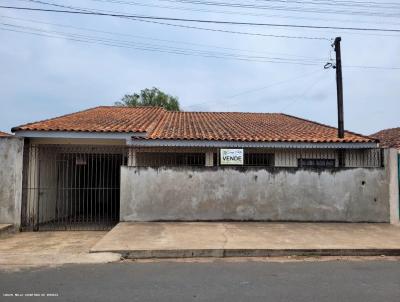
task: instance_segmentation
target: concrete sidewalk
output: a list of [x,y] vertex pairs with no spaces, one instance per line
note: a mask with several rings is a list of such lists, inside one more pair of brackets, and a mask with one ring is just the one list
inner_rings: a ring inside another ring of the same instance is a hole
[[168,258],[191,257],[229,257],[252,256],[256,257],[297,255],[356,256],[400,255],[400,227],[387,224],[347,223],[274,223],[246,222],[231,222],[227,223],[209,222],[140,222],[136,223],[120,223],[91,248],[90,252],[116,252],[127,258]]
[[101,238],[107,233],[100,231],[86,231],[74,232],[62,231],[60,232],[24,232],[5,235],[0,238],[0,269],[16,269],[33,266],[51,266],[75,263],[104,263],[118,261],[120,260],[120,255],[112,253],[89,254],[89,249]]

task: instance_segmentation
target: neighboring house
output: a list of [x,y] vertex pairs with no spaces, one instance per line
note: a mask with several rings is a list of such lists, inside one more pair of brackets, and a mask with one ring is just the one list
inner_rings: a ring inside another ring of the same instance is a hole
[[12,136],[10,134],[3,132],[0,131],[0,138],[3,137],[7,137]]
[[371,135],[371,137],[373,137],[379,140],[382,147],[389,148],[394,148],[400,151],[400,127],[396,128],[393,128],[382,130],[376,133]]
[[19,126],[12,129],[16,136],[25,138],[23,195],[22,202],[22,225],[39,229],[91,228],[112,226],[118,221],[179,220],[222,220],[369,221],[389,221],[388,193],[383,154],[376,139],[347,131],[344,138],[338,138],[336,128],[285,114],[271,113],[214,112],[171,112],[155,107],[107,107],[103,106],[42,121]]

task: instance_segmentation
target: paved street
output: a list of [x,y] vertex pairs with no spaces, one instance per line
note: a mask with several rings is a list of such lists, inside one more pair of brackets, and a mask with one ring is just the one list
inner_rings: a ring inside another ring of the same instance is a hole
[[[319,262],[268,262],[215,260],[199,262],[158,262],[138,263],[132,262],[101,264],[69,265],[52,268],[39,268],[17,271],[0,271],[0,301],[170,301],[302,301],[306,302],[341,301],[363,302],[378,301],[400,301],[400,261],[341,261]],[[16,297],[7,297],[8,294],[55,294],[59,297],[48,298]]]

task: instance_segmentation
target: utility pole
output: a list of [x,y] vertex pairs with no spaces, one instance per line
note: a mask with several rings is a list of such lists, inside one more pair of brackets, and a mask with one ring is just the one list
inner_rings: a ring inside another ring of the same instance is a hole
[[[338,119],[338,138],[344,138],[344,130],[343,95],[343,87],[342,74],[341,51],[340,45],[341,41],[341,37],[336,37],[333,44],[336,55],[336,62],[335,66],[336,72],[337,97]],[[342,149],[338,149],[338,163],[339,167],[345,167],[345,151]]]
[[336,75],[337,93],[337,97],[338,119],[338,137],[340,138],[344,138],[344,124],[343,101],[343,89],[342,72],[341,53],[341,49],[340,45],[341,41],[341,37],[336,37],[334,41],[334,48],[336,55]]

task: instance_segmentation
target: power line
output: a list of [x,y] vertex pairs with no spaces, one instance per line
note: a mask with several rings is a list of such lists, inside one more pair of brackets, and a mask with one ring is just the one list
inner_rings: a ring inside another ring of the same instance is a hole
[[[206,6],[227,7],[237,9],[276,10],[281,11],[285,11],[307,13],[332,14],[354,15],[367,16],[376,16],[397,18],[399,14],[393,13],[388,13],[376,11],[372,12],[371,11],[361,10],[358,6],[356,10],[346,10],[330,9],[308,8],[303,5],[299,6],[295,6],[291,7],[286,5],[269,5],[265,4],[261,5],[255,4],[232,2],[201,1],[191,0],[158,0],[160,1],[177,3],[199,5]],[[393,10],[394,9],[399,9],[396,7],[388,7],[387,9]]]
[[[287,4],[296,4],[324,6],[339,6],[352,7],[383,8],[388,8],[399,7],[400,5],[399,3],[392,3],[394,2],[389,3],[385,2],[357,1],[340,1],[334,0],[330,1],[325,1],[321,0],[317,1],[310,1],[288,0],[259,0],[259,2],[277,2]],[[164,0],[159,0],[162,1]]]
[[323,40],[327,41],[331,41],[330,39],[326,38],[307,37],[301,36],[276,35],[272,34],[266,34],[250,32],[232,31],[228,30],[224,30],[209,28],[190,26],[161,22],[146,20],[135,19],[133,18],[129,18],[128,20],[154,24],[163,25],[174,27],[201,30],[205,31],[218,32],[232,34],[244,35],[248,36],[265,37],[279,38],[298,39]]
[[[324,6],[329,6],[349,8],[358,8],[356,9],[364,8],[387,9],[396,9],[400,7],[398,3],[387,4],[375,3],[363,3],[359,2],[355,3],[348,2],[332,1],[327,2],[321,1],[316,2],[299,0],[294,1],[280,0],[263,0],[255,1],[255,4],[247,2],[243,3],[243,2],[216,1],[181,0],[157,0],[164,2],[171,2],[188,4],[211,5],[231,6],[236,7],[259,8],[269,8],[268,4],[272,4],[277,3],[282,4],[288,7],[292,5],[296,5],[300,4],[304,7],[305,6],[315,6],[319,7]],[[102,0],[104,1],[115,2],[119,1],[113,0]],[[266,4],[259,4],[264,3]]]
[[[118,17],[120,18],[134,21],[167,26],[181,28],[200,30],[204,31],[217,32],[242,35],[260,37],[265,37],[280,38],[293,39],[316,40],[330,41],[332,40],[325,37],[298,36],[279,34],[269,34],[250,32],[237,31],[220,29],[195,26],[179,24],[175,24],[171,23],[158,21],[141,19],[130,17]],[[84,12],[88,12],[92,13],[97,12],[103,12],[116,13],[116,12],[100,10],[95,10],[62,5],[40,1],[32,0],[19,0],[21,1],[25,1],[37,3],[59,7],[76,10]]]
[[4,6],[0,6],[0,8],[16,10],[36,11],[41,12],[63,13],[68,14],[88,15],[117,17],[128,18],[142,19],[157,20],[176,21],[180,22],[203,23],[213,24],[228,25],[264,26],[268,27],[291,28],[323,29],[345,30],[356,31],[363,31],[386,32],[393,32],[400,33],[400,29],[384,28],[371,28],[351,27],[329,26],[306,25],[292,24],[263,23],[251,22],[246,22],[224,21],[216,20],[194,19],[154,16],[132,15],[123,14],[107,13],[84,11],[57,10],[53,9],[36,8],[24,7]]
[[[261,9],[267,9],[275,7],[285,7],[290,8],[291,6],[301,4],[302,9],[303,7],[315,5],[320,6],[331,6],[349,8],[357,8],[359,11],[361,7],[362,8],[388,9],[395,9],[399,7],[396,4],[388,5],[367,4],[360,4],[356,5],[352,4],[344,5],[345,4],[332,1],[329,3],[325,2],[321,2],[299,1],[269,1],[257,1],[256,3],[244,2],[214,1],[183,0],[158,0],[164,2],[170,2],[188,4],[208,5],[217,6],[222,6],[242,8]],[[278,2],[280,6],[276,6]],[[293,6],[297,8],[299,6]],[[318,7],[313,9],[319,9]]]
[[285,64],[304,65],[308,66],[315,65],[319,65],[322,63],[309,60],[302,60],[290,58],[273,57],[251,56],[220,52],[205,51],[193,49],[185,49],[173,47],[169,47],[151,44],[137,43],[132,44],[132,42],[128,41],[105,38],[76,34],[32,28],[4,23],[0,23],[7,28],[0,27],[0,30],[3,30],[53,38],[65,38],[66,40],[111,46],[147,51],[158,52],[162,52],[172,54],[191,56],[197,56],[209,58],[224,59],[264,63],[274,63]]
[[[121,40],[104,38],[91,36],[54,31],[48,31],[40,29],[24,27],[5,23],[0,23],[8,27],[23,28],[21,29],[15,29],[0,27],[0,30],[33,35],[51,38],[63,39],[78,42],[101,45],[145,51],[166,53],[170,54],[190,56],[196,56],[208,58],[225,59],[253,62],[286,64],[312,66],[320,65],[323,62],[303,59],[303,60],[289,58],[275,57],[247,56],[230,53],[204,51],[193,49],[186,49],[171,47],[167,47],[158,45],[142,43],[138,44],[139,43],[131,44],[134,42]],[[400,70],[400,67],[371,66],[357,65],[345,65],[345,68],[379,69],[384,70]]]
[[[276,86],[277,86],[300,79],[303,79],[310,76],[320,72],[325,71],[322,69],[318,69],[308,73],[302,74],[298,76],[284,80],[276,82],[270,84],[265,86],[247,90],[226,97],[226,98],[231,99],[247,94],[252,93],[270,88]],[[207,104],[220,103],[222,101],[209,101],[211,102],[207,102],[197,103],[189,106],[185,106],[188,108],[199,107],[199,106]],[[225,104],[229,104],[228,103],[229,102],[223,102],[221,103]],[[234,104],[230,104],[228,105],[235,105],[239,103],[232,103]]]
[[282,112],[286,110],[285,109],[289,107],[298,102],[299,102],[303,101],[305,96],[324,78],[321,76],[318,78],[308,86],[307,86],[301,94],[293,97],[288,100],[294,100],[282,107],[283,108],[278,111]]
[[261,51],[239,48],[226,47],[214,45],[198,43],[194,43],[185,41],[181,41],[165,39],[154,38],[150,37],[110,31],[99,30],[91,28],[79,27],[75,26],[56,23],[39,21],[30,19],[13,17],[5,16],[0,14],[0,19],[3,18],[22,21],[55,26],[58,27],[75,29],[75,30],[92,32],[110,35],[114,35],[132,37],[134,38],[148,40],[164,42],[178,44],[183,44],[203,47],[220,49],[227,50],[232,50],[241,52],[256,53],[265,54],[280,55],[298,58],[303,59],[309,59],[318,61],[322,62],[326,60],[323,58],[318,58],[293,54],[277,52],[273,52]]
[[148,47],[164,47],[165,49],[177,51],[184,51],[195,52],[200,54],[215,55],[227,57],[237,57],[249,59],[271,60],[292,62],[301,63],[316,63],[318,62],[320,63],[325,62],[319,59],[312,59],[301,58],[303,59],[293,58],[274,57],[256,56],[243,55],[232,53],[221,52],[213,51],[208,51],[195,49],[181,48],[160,45],[145,43],[140,43],[124,40],[106,38],[73,33],[63,32],[51,30],[45,30],[40,28],[36,28],[0,22],[0,24],[5,26],[19,28],[19,29],[28,30],[53,34],[57,34],[67,36],[71,36],[75,38],[86,39],[94,40],[103,42],[120,43],[131,45],[135,46],[140,45]]
[[343,65],[344,68],[353,68],[362,69],[366,69],[389,70],[400,70],[400,67],[392,67],[376,66],[358,65]]
[[[131,18],[121,18],[139,22],[153,24],[162,25],[172,27],[190,29],[206,31],[215,32],[253,36],[294,39],[319,40],[329,40],[330,42],[333,40],[323,37],[296,36],[288,35],[268,34],[249,32],[236,31],[194,26],[172,23],[150,20],[139,19]],[[39,0],[19,0],[17,1],[31,2],[58,7],[75,10],[89,12],[121,13],[119,12],[106,10],[96,9],[91,9],[79,7],[60,5],[62,4],[51,3]],[[389,36],[392,37],[397,35],[384,34],[380,33],[354,32],[350,32],[346,34],[369,35],[379,35],[379,37],[385,36],[385,37]]]
[[[281,3],[286,5],[297,4],[307,5],[326,6],[333,6],[337,7],[339,6],[361,8],[359,7],[372,8],[379,8],[383,9],[400,8],[400,3],[389,3],[367,2],[343,1],[318,1],[316,2],[312,1],[274,0],[259,0],[255,2],[277,3]],[[208,1],[191,1],[169,0],[159,0],[157,1],[169,2],[192,3],[206,5],[214,2]],[[133,1],[111,0],[94,0],[99,2],[120,3],[136,3]],[[226,1],[221,3],[235,5],[241,5],[241,2],[228,2]]]
[[[154,7],[163,8],[178,9],[192,11],[210,12],[217,13],[224,13],[244,15],[258,16],[277,17],[285,17],[292,18],[303,19],[328,20],[325,18],[323,19],[319,18],[301,17],[274,15],[256,14],[252,13],[227,11],[221,11],[209,10],[194,8],[171,6],[163,6],[151,4],[145,4],[135,1],[108,0],[90,0],[90,1],[106,3],[121,4],[127,5],[142,6]],[[213,2],[207,2],[183,0],[157,0],[162,1],[178,3],[189,3],[205,5],[214,5]],[[35,3],[45,4],[60,7],[69,8],[73,8],[70,6],[66,6],[53,3],[46,2],[38,0],[16,0],[21,1]],[[324,9],[320,11],[311,11],[313,12],[320,13],[339,14],[339,11],[328,11]],[[379,16],[379,12],[374,11],[369,15],[366,16],[372,16],[374,17]],[[359,13],[359,5],[357,5],[357,11],[347,12],[353,15]],[[233,8],[242,8],[240,3],[232,3],[234,4]],[[329,4],[337,3],[337,1],[330,1]],[[397,24],[399,23],[382,22],[388,24]],[[285,0],[277,0],[286,3],[287,4],[289,3]],[[394,14],[393,17],[399,17],[399,14]],[[333,20],[336,21],[343,22],[347,20]],[[220,3],[215,1],[215,4],[222,4]],[[222,3],[224,6],[230,4]],[[272,9],[272,7],[265,7],[268,9]],[[273,0],[263,0],[269,2]],[[300,10],[294,12],[304,12]],[[298,3],[304,4],[303,1]],[[400,3],[398,8],[400,10]],[[354,22],[353,20],[350,21]]]
[[[150,44],[151,47],[157,47],[155,48],[142,48],[134,47],[134,49],[152,51],[165,52],[175,54],[191,55],[200,56],[211,58],[224,58],[241,60],[248,61],[270,63],[284,63],[289,64],[291,63],[301,65],[319,65],[322,61],[319,59],[306,57],[302,60],[298,59],[296,60],[289,58],[276,58],[256,56],[243,56],[238,58],[238,55],[234,54],[218,53],[205,53],[201,53],[197,50],[189,49],[183,49],[173,48],[171,52],[171,48],[165,50],[157,48],[160,45],[154,45],[156,46]],[[90,36],[78,35],[74,35],[73,39],[66,37],[67,40],[82,42],[93,43],[93,41],[81,40],[84,38],[94,40],[92,39],[96,39],[102,43],[107,46],[126,47],[126,45],[120,46],[122,45],[109,44],[112,43],[130,43],[130,42],[112,39],[107,39]],[[374,69],[389,70],[399,70],[400,67],[372,66],[358,65],[347,65],[343,67],[350,68]],[[25,33],[29,34],[29,32],[15,31],[17,30],[2,29],[5,30]],[[60,33],[66,35],[73,36],[73,34],[69,33]],[[187,51],[195,51],[195,53],[187,53]],[[52,38],[61,38],[57,36]],[[32,29],[37,31],[39,29]],[[79,36],[78,39],[75,36]],[[150,46],[148,44],[144,46]]]
[[[358,1],[348,1],[326,0],[328,1],[320,0],[316,1],[298,0],[253,0],[253,2],[260,3],[262,2],[267,3],[279,3],[287,5],[296,4],[308,5],[325,6],[337,6],[352,7],[381,8],[396,8],[400,7],[400,4],[392,2],[391,3],[385,2]],[[157,1],[170,2],[193,3],[205,4],[214,3],[220,3],[230,5],[243,5],[242,1],[218,1],[220,2],[210,0],[206,1],[196,0],[159,0]],[[103,1],[117,2],[122,0],[105,0]],[[251,3],[247,2],[248,5],[252,5]]]
[[317,70],[312,71],[314,72],[304,74],[285,80],[278,82],[273,83],[269,85],[253,89],[240,92],[230,96],[230,98],[234,98],[250,93],[263,90],[274,86],[283,84],[289,82],[307,77],[323,71],[323,70],[319,69]]
[[[359,5],[362,4],[367,4],[386,5],[400,5],[399,3],[391,2],[383,2],[365,1],[361,1],[343,0],[345,1],[337,0],[309,0],[312,1],[312,2],[317,4],[322,3],[330,3],[349,4]],[[261,1],[271,1],[290,2],[298,2],[295,0],[258,0]]]
[[[110,3],[114,4],[135,6],[150,7],[165,9],[198,12],[214,13],[223,14],[234,15],[247,16],[262,17],[279,18],[292,19],[309,20],[328,21],[341,22],[364,23],[371,23],[375,24],[376,22],[361,20],[354,21],[354,20],[335,19],[329,18],[319,18],[307,16],[292,16],[272,14],[254,13],[250,12],[236,11],[227,11],[199,8],[186,7],[151,4],[147,3],[142,3],[135,1],[108,0],[107,0],[91,0],[89,1],[100,3]],[[385,22],[379,21],[380,24],[400,25],[400,23],[390,22]],[[21,1],[29,2],[31,1],[25,0],[18,0]]]
[[[247,94],[263,90],[271,87],[280,85],[300,79],[303,79],[310,76],[316,75],[320,75],[325,69],[317,69],[310,73],[306,73],[296,77],[281,81],[273,83],[269,85],[261,87],[240,92],[235,94],[228,97],[226,97],[230,99]],[[303,101],[302,97],[303,97],[307,94],[314,88],[316,84],[320,82],[324,78],[321,76],[315,81],[310,83],[310,85],[305,88],[303,92],[299,95],[294,96],[289,99],[290,100],[294,99],[295,100],[286,105],[280,110],[281,112],[288,107],[295,103]],[[224,102],[218,101],[214,101],[198,103],[187,106],[184,107],[189,108],[193,108],[208,104],[214,104],[219,103],[226,104],[230,106],[234,106],[243,103],[243,101],[236,102],[234,103]],[[344,66],[350,68],[375,68],[379,69],[381,67],[373,66]],[[400,70],[400,67],[390,68],[391,69],[395,69]]]
[[317,40],[330,41],[332,40],[327,38],[321,37],[297,36],[285,35],[272,34],[268,34],[249,32],[237,31],[218,29],[212,28],[208,28],[196,26],[185,25],[179,24],[175,24],[164,22],[148,20],[131,18],[127,18],[130,20],[134,20],[135,21],[148,23],[162,25],[166,25],[166,26],[182,28],[200,30],[214,32],[243,35],[250,36],[261,37],[284,38],[289,39],[312,40]]
[[[176,24],[165,22],[156,21],[140,19],[131,18],[127,18],[127,20],[130,20],[145,23],[161,25],[180,28],[199,30],[205,31],[225,33],[259,37],[285,38],[290,39],[313,40],[333,41],[330,39],[323,37],[298,36],[271,34],[256,33],[252,32],[247,32],[227,30],[218,29],[214,28],[210,28],[195,26]],[[361,32],[351,32],[345,34],[352,34],[368,36],[391,37],[398,37],[398,35],[394,34],[371,33]]]

